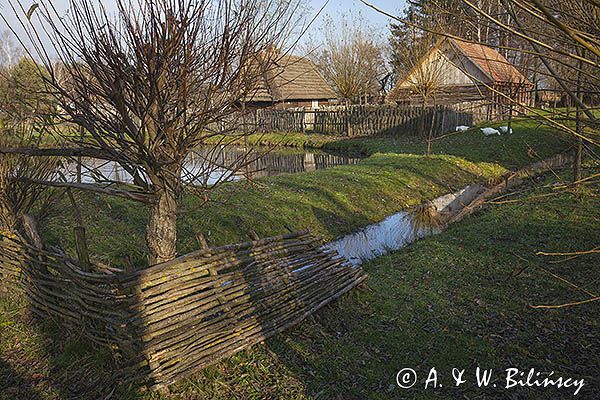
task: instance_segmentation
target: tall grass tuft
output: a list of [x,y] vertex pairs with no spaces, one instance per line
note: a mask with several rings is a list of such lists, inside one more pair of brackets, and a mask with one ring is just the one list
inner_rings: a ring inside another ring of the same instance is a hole
[[414,236],[418,236],[419,233],[426,234],[430,234],[439,230],[444,226],[444,220],[443,216],[437,209],[431,201],[427,201],[418,205],[410,212],[411,220],[411,229]]

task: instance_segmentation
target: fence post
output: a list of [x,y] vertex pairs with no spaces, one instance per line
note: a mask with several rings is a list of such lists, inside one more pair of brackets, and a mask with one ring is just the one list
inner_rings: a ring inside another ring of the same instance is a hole
[[86,235],[84,226],[75,226],[73,229],[75,236],[76,247],[79,261],[81,268],[89,272],[90,268],[90,263],[89,254],[87,246]]
[[383,133],[401,135],[423,136],[445,134],[458,125],[470,125],[476,123],[473,109],[466,111],[463,106],[457,105],[451,106],[435,104],[437,105],[404,105],[394,107],[388,106],[346,105],[334,109],[312,110],[301,109],[292,111],[284,110],[261,110],[256,112],[257,124],[261,125],[263,131],[301,132],[305,133],[312,129],[315,133],[342,135],[352,137],[360,135],[375,135]]
[[350,107],[350,109],[346,111],[345,115],[346,119],[347,132],[347,136],[353,136],[352,126],[351,123],[353,110]]
[[73,228],[74,236],[75,234],[76,249],[79,261],[80,267],[85,271],[90,271],[91,267],[84,224],[81,214],[70,189],[67,189],[67,194],[69,198],[72,205],[77,225]]

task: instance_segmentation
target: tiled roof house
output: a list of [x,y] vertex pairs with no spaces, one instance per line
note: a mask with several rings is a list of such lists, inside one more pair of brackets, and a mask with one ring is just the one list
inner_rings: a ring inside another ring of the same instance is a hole
[[531,101],[533,85],[522,73],[501,54],[491,47],[450,38],[443,39],[425,55],[411,72],[400,80],[388,95],[387,101],[408,104],[418,104],[423,101],[415,87],[418,83],[419,77],[423,75],[423,71],[435,71],[439,87],[434,95],[436,104],[449,104],[471,102],[480,102],[486,105],[490,114],[498,114],[505,113],[509,102],[507,97],[515,99],[520,103],[529,105]]

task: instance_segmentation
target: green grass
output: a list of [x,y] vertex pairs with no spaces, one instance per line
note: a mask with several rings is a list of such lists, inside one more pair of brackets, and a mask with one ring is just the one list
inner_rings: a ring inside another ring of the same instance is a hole
[[[561,262],[535,255],[539,251],[580,251],[597,247],[600,234],[598,199],[600,187],[592,185],[577,192],[559,192],[548,187],[557,178],[551,176],[518,190],[525,191],[504,199],[517,201],[498,205],[488,204],[485,209],[452,226],[442,234],[416,242],[401,251],[379,258],[364,266],[370,277],[365,285],[317,313],[292,330],[203,370],[170,388],[170,394],[146,393],[135,395],[126,388],[118,388],[113,398],[153,400],[198,399],[397,399],[514,398],[543,399],[569,398],[573,391],[532,388],[506,391],[490,388],[485,391],[476,387],[473,376],[476,367],[495,369],[495,376],[508,367],[530,368],[585,380],[585,386],[577,398],[592,399],[600,393],[597,355],[600,350],[598,303],[556,310],[533,310],[529,305],[554,304],[585,299],[586,295],[566,285],[539,269],[545,268],[595,293],[600,292],[598,276],[599,254],[589,255]],[[98,399],[112,362],[103,353],[97,354],[77,338],[63,342],[55,337],[50,324],[40,326],[30,323],[26,311],[7,300],[0,303],[0,388],[13,388],[5,399],[25,398],[24,393],[34,393],[37,399],[69,398],[69,387],[78,387],[81,399]],[[420,387],[402,391],[395,384],[395,373],[405,367],[415,368],[420,374]],[[437,369],[443,388],[423,390],[423,380],[430,367]],[[468,381],[459,388],[452,387],[451,368],[465,368]],[[598,166],[585,172],[590,175],[599,171]]]
[[[600,231],[597,187],[595,193],[558,195],[542,200],[532,198],[549,190],[540,190],[532,193],[529,200],[508,205],[493,206],[436,237],[415,243],[403,251],[379,259],[365,266],[371,277],[366,289],[333,306],[288,336],[275,341],[269,348],[282,357],[282,363],[300,375],[306,391],[311,394],[322,392],[322,398],[436,398],[435,394],[416,389],[406,393],[394,387],[394,374],[403,367],[413,367],[422,372],[436,366],[448,387],[451,370],[455,366],[472,370],[477,366],[499,370],[510,367],[537,368],[587,379],[590,389],[582,397],[600,393],[596,356],[600,345],[594,333],[599,328],[598,303],[565,310],[541,311],[529,309],[528,304],[556,304],[587,298],[535,268],[543,267],[570,279],[596,293],[600,292],[598,277],[599,255],[583,257],[560,264],[552,264],[535,254],[538,250],[563,251],[587,250],[598,245]],[[481,392],[471,384],[460,390],[450,389],[435,391],[449,398],[471,398]],[[528,398],[564,398],[551,391],[529,392]],[[525,266],[530,267],[518,277],[513,275]]]
[[[295,229],[310,228],[313,233],[329,240],[379,221],[389,214],[417,205],[421,202],[461,188],[469,184],[497,178],[511,169],[521,167],[564,150],[565,143],[545,128],[536,126],[526,121],[515,123],[515,134],[498,137],[485,137],[477,130],[449,136],[434,145],[435,156],[424,157],[424,145],[414,138],[403,139],[381,138],[348,139],[337,143],[338,149],[346,150],[359,149],[372,155],[358,164],[307,173],[289,174],[259,179],[254,183],[241,183],[225,184],[212,193],[212,203],[202,208],[198,199],[192,196],[184,196],[179,212],[178,225],[178,251],[184,253],[197,248],[195,234],[203,231],[212,245],[221,245],[248,239],[247,231],[254,230],[262,237],[286,232],[286,225]],[[138,204],[123,200],[86,194],[77,194],[86,225],[92,257],[121,266],[126,258],[139,268],[144,266],[146,256],[145,243],[145,226],[147,219],[147,210]],[[69,204],[65,199],[47,221],[40,223],[46,240],[74,254],[74,237],[71,230],[75,223]]]
[[[537,154],[542,158],[552,154],[554,146],[564,144],[564,138],[554,130],[531,119],[520,118],[513,121],[514,134],[484,138],[478,126],[464,133],[451,133],[442,138],[435,141],[432,148],[434,154],[456,155],[475,162],[481,161],[498,162],[509,168],[521,166],[528,161],[527,156],[527,151],[523,152],[531,147],[530,154]],[[342,152],[353,154],[371,155],[377,153],[400,153],[425,154],[426,146],[421,137],[404,135],[396,137],[388,136],[348,137],[310,133],[275,133],[253,134],[247,136],[248,145],[281,146]],[[485,123],[480,126],[487,126],[495,127],[506,125],[506,121],[498,123]],[[212,143],[223,139],[219,137],[212,137]],[[240,138],[237,143],[241,145],[244,139]],[[518,150],[518,154],[513,154]]]
[[[441,139],[434,141],[432,148],[432,154],[442,154],[453,155],[474,162],[487,162],[499,164],[506,168],[512,169],[522,167],[532,162],[531,157],[546,158],[554,154],[559,147],[566,147],[564,136],[545,126],[541,125],[535,121],[526,119],[513,120],[513,134],[508,135],[484,137],[478,126],[464,133],[452,133]],[[352,138],[328,143],[323,147],[328,150],[355,152],[361,152],[371,154],[382,152],[389,153],[401,153],[426,154],[426,144],[421,140],[409,137],[392,138],[387,136],[382,138]],[[495,127],[506,125],[505,122],[485,125]]]
[[[527,302],[552,302],[580,297],[532,269],[514,278],[510,274],[524,265],[514,252],[540,266],[546,263],[533,255],[538,249],[585,249],[597,244],[599,214],[591,193],[564,194],[533,203],[495,206],[436,237],[415,243],[404,251],[378,259],[365,267],[371,278],[364,289],[357,290],[312,317],[292,331],[214,365],[173,387],[171,396],[152,393],[136,395],[127,387],[118,387],[112,398],[153,400],[158,399],[346,399],[429,398],[434,395],[420,392],[403,393],[393,387],[395,372],[403,367],[448,369],[454,366],[468,368],[480,362],[496,369],[518,364],[527,367],[540,364],[582,375],[595,366],[598,343],[590,332],[597,332],[597,305],[591,304],[571,312],[539,312],[526,308]],[[246,239],[250,228],[262,236],[284,233],[287,225],[298,230],[307,227],[327,240],[350,232],[400,210],[476,182],[483,182],[566,149],[565,143],[545,129],[523,121],[518,123],[512,136],[486,138],[477,130],[450,136],[434,144],[434,157],[424,157],[424,145],[414,138],[328,139],[326,148],[355,151],[371,155],[357,165],[260,179],[256,182],[225,184],[214,192],[211,204],[202,208],[195,197],[185,196],[178,214],[179,251],[183,253],[197,247],[193,234],[203,231],[214,246]],[[0,294],[0,400],[19,398],[43,399],[106,398],[110,390],[115,362],[109,350],[102,350],[73,333],[62,332],[52,321],[34,323],[21,299]],[[119,265],[130,262],[142,268],[145,263],[144,227],[148,216],[144,207],[124,200],[77,193],[87,230],[92,258]],[[44,239],[74,254],[72,227],[74,223],[69,203],[65,201],[42,223]],[[592,281],[595,258],[589,256],[551,267],[583,283]],[[464,388],[469,395],[479,392]]]
[[[199,207],[199,199],[192,196],[184,197],[178,217],[179,249],[181,254],[198,247],[194,240],[196,232],[203,232],[212,245],[221,245],[248,239],[247,233],[252,229],[262,237],[286,232],[286,226],[298,229],[310,228],[313,233],[330,240],[382,219],[389,214],[416,205],[422,201],[456,190],[474,182],[483,182],[507,172],[501,165],[484,163],[475,164],[456,157],[448,156],[427,157],[405,154],[377,154],[354,166],[346,166],[300,174],[287,174],[258,180],[258,184],[238,183],[224,185],[213,194],[213,202],[206,207]],[[113,198],[103,199],[93,195],[79,195],[77,201],[81,206],[84,217],[92,255],[105,261],[119,264],[123,258],[129,256],[136,265],[143,266],[145,257],[144,227],[147,219],[147,210],[135,203]],[[74,241],[71,228],[75,223],[67,202],[42,225],[45,238],[51,243],[73,251]]]
[[22,295],[0,293],[0,400],[26,399],[45,400],[80,398],[82,392],[90,399],[98,399],[111,381],[111,372],[115,367],[115,362],[109,350],[101,348],[72,332],[68,334],[51,320],[46,321],[34,320],[27,307]]
[[255,133],[246,135],[228,136],[215,135],[205,140],[205,144],[216,144],[229,143],[239,145],[243,145],[278,146],[298,148],[323,149],[327,143],[335,142],[344,139],[344,136],[329,135],[314,133],[290,132],[286,133],[272,132],[266,133]]

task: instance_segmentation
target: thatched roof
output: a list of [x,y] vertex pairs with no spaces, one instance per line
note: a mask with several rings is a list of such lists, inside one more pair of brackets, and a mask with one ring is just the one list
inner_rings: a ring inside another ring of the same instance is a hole
[[263,80],[255,90],[247,101],[252,102],[265,102],[304,101],[334,99],[338,96],[333,89],[322,76],[318,71],[315,65],[309,60],[303,57],[288,55],[279,57],[272,67],[268,68]]

